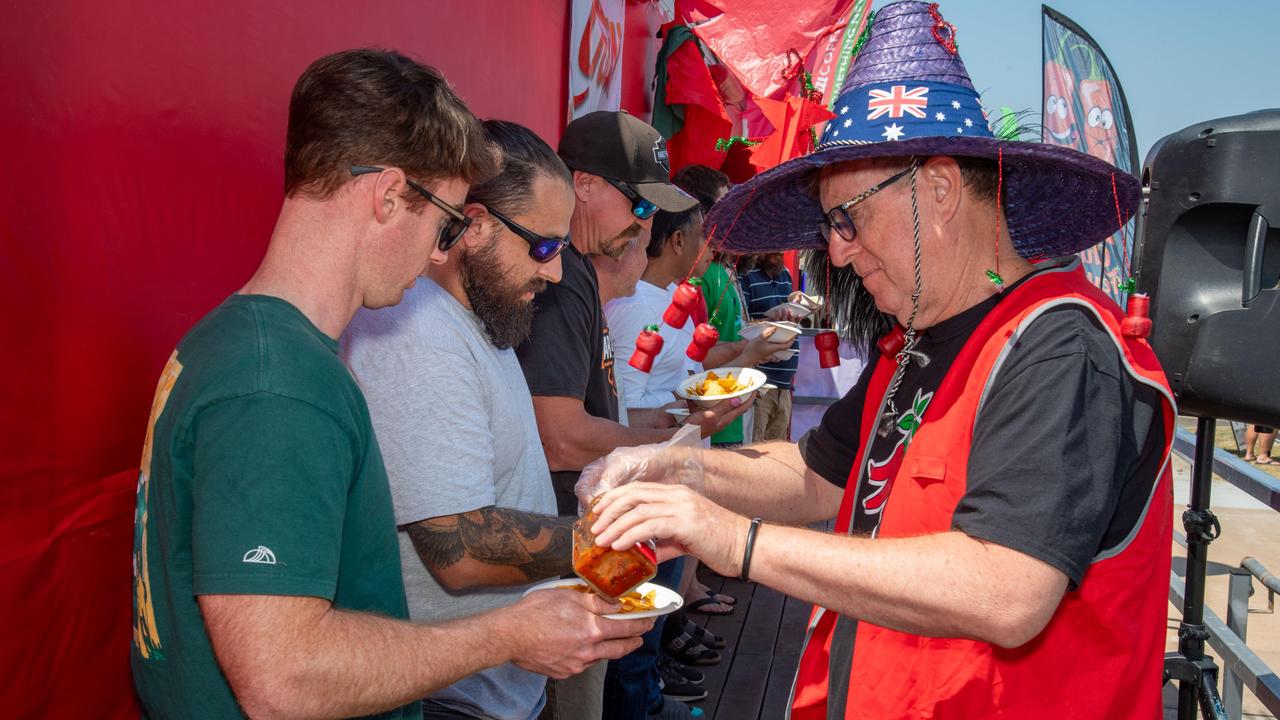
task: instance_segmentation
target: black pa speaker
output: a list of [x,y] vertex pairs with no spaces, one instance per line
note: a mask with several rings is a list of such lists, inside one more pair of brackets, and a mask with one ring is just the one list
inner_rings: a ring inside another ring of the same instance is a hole
[[1184,414],[1237,420],[1273,426],[1280,425],[1280,140],[1280,109],[1270,109],[1196,124],[1162,139],[1151,149],[1143,169],[1143,205],[1135,254],[1137,290],[1151,295],[1152,342]]

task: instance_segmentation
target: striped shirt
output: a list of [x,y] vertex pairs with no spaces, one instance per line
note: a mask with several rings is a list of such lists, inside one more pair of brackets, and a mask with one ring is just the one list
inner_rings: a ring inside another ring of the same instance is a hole
[[[783,267],[777,277],[770,277],[763,269],[755,268],[740,276],[745,302],[745,309],[750,320],[754,321],[764,319],[767,311],[780,304],[787,302],[793,288],[792,279],[788,269]],[[783,362],[761,364],[757,367],[766,374],[768,381],[782,389],[791,389],[792,381],[798,365],[798,354]],[[799,342],[793,342],[792,348],[796,348]]]

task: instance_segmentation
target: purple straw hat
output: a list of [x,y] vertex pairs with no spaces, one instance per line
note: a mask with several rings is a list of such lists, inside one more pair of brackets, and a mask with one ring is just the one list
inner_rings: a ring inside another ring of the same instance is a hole
[[716,229],[711,243],[718,249],[743,254],[827,247],[816,229],[823,209],[807,187],[812,172],[827,165],[867,158],[949,155],[1001,159],[1006,221],[1016,252],[1028,259],[1074,254],[1094,245],[1120,229],[1116,211],[1126,222],[1133,214],[1141,194],[1138,179],[1099,159],[1065,147],[996,138],[988,127],[978,95],[958,54],[954,52],[954,27],[942,21],[933,4],[907,0],[886,5],[877,12],[864,47],[858,54],[833,108],[838,117],[828,123],[814,152],[777,166],[736,187],[713,207],[706,224]]

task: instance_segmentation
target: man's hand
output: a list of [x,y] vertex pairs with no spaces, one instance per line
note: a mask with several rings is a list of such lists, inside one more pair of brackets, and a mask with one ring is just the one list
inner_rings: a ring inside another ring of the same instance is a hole
[[653,618],[622,620],[603,618],[603,614],[619,611],[620,606],[594,594],[565,589],[556,589],[533,592],[516,604],[504,610],[511,612],[512,632],[519,633],[518,650],[513,662],[523,669],[557,679],[563,679],[580,673],[599,660],[621,658],[641,645],[640,635],[653,627]]
[[740,355],[733,361],[732,365],[747,367],[758,365],[776,353],[790,349],[795,339],[782,342],[774,342],[770,339],[779,330],[775,327],[768,327],[758,336],[748,341]]
[[773,321],[781,321],[798,322],[808,316],[810,313],[797,312],[795,308],[790,306],[786,303],[782,303],[771,308],[765,313],[765,317]]
[[715,434],[746,412],[754,402],[755,392],[744,397],[732,398],[720,402],[710,408],[701,408],[690,402],[689,404],[690,414],[685,422],[700,426],[701,437],[705,439]]
[[622,550],[649,539],[656,539],[665,556],[672,557],[683,552],[694,556],[722,575],[733,577],[740,573],[743,549],[750,521],[719,506],[687,487],[653,483],[632,483],[609,491],[597,503],[595,508],[598,518],[592,529],[596,534],[597,544]]

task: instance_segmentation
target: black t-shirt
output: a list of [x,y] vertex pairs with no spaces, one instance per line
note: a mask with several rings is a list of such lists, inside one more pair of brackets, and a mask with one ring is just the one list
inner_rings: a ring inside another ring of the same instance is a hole
[[[583,401],[586,412],[592,416],[618,421],[618,409],[613,350],[600,300],[596,272],[590,261],[571,244],[562,254],[562,279],[534,297],[535,312],[530,337],[515,349],[532,396],[572,397]],[[572,515],[577,513],[577,501],[572,489],[580,473],[576,470],[551,473],[560,515]]]
[[[1120,353],[1092,313],[1074,304],[1048,310],[1027,327],[997,372],[976,423],[969,454],[967,488],[954,513],[951,526],[971,536],[1009,547],[1041,560],[1062,571],[1076,588],[1094,556],[1123,543],[1140,518],[1160,468],[1164,430],[1157,416],[1158,391],[1137,382],[1123,369]],[[910,364],[894,402],[897,422],[887,438],[873,431],[866,478],[855,504],[854,533],[875,534],[892,479],[917,428],[929,420],[927,408],[944,375],[973,331],[1004,295],[998,295],[925,331],[917,348],[931,359],[927,365]],[[799,441],[806,465],[836,486],[845,487],[862,440],[859,429],[868,384],[877,363],[892,361],[875,353],[857,384],[825,413],[822,423]]]

